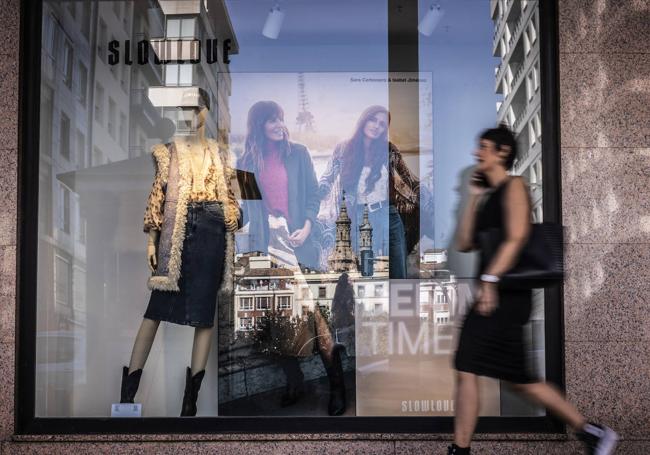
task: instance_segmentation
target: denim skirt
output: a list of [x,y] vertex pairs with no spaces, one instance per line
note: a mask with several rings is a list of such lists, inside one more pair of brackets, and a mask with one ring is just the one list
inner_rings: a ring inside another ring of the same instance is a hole
[[181,275],[179,279],[179,291],[167,291],[153,290],[144,317],[148,319],[198,327],[212,327],[214,322],[218,291],[223,277],[225,250],[225,227],[222,203],[217,201],[208,202],[192,202],[188,204],[185,235],[181,257]]

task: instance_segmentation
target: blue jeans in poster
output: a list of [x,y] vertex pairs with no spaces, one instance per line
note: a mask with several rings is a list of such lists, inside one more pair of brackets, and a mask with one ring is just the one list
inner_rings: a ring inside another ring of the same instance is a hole
[[406,261],[407,257],[405,231],[403,223],[399,213],[394,205],[390,205],[389,210],[389,275],[390,279],[402,279],[406,278]]

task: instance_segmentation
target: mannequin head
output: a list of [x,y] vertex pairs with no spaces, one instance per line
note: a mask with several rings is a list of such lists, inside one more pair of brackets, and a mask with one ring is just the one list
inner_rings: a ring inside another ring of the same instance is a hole
[[177,131],[178,135],[193,137],[199,136],[203,137],[203,131],[206,124],[206,120],[209,113],[209,98],[203,89],[198,89],[188,90],[182,94],[180,106],[177,107],[177,117],[181,132]]

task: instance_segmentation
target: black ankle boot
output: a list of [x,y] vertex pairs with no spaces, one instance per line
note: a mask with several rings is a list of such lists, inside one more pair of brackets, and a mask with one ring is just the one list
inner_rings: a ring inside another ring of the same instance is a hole
[[452,444],[452,445],[448,447],[448,455],[470,455],[470,449],[469,447],[465,448],[462,448],[456,445],[457,444]]
[[128,372],[129,368],[127,366],[123,366],[122,378],[121,387],[121,394],[120,403],[134,403],[134,398],[138,389],[143,369],[134,370],[130,375]]
[[287,379],[285,390],[281,398],[281,407],[286,407],[294,404],[300,400],[304,394],[304,376],[301,370],[297,357],[290,356],[292,357],[284,357],[280,359],[280,365]]
[[182,406],[181,416],[195,416],[197,412],[197,408],[196,404],[200,387],[205,374],[205,369],[192,376],[191,369],[187,366],[186,373],[186,382]]
[[331,365],[325,364],[326,370],[328,376],[330,388],[330,392],[328,408],[328,414],[331,416],[338,416],[343,414],[346,409],[346,402],[344,376],[341,355],[345,350],[343,345],[337,344],[333,348]]

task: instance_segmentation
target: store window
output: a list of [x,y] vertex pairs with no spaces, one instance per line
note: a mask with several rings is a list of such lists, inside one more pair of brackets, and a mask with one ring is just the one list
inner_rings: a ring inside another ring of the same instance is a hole
[[[513,173],[530,179],[534,220],[556,219],[553,131],[542,131],[552,94],[553,60],[541,60],[553,43],[551,6],[535,1],[444,0],[404,3],[388,0],[269,3],[265,0],[185,1],[142,0],[66,3],[44,0],[39,10],[41,82],[39,143],[24,166],[37,166],[38,203],[35,236],[33,299],[22,303],[21,324],[26,324],[35,355],[20,351],[34,387],[24,395],[27,431],[101,431],[155,431],[150,417],[198,416],[203,420],[178,420],[178,431],[267,431],[277,427],[265,418],[315,417],[313,431],[448,431],[455,406],[452,363],[458,327],[472,302],[475,256],[456,252],[453,242],[459,209],[464,203],[478,132],[501,122],[513,130],[520,146]],[[535,291],[533,319],[526,329],[531,368],[552,379],[559,378],[560,348],[546,337],[560,328],[558,319],[559,290]],[[555,429],[543,410],[525,404],[497,380],[482,380],[483,413],[498,430],[503,417],[517,417],[515,427],[532,431]],[[204,371],[196,404],[183,398],[189,366],[191,378]],[[124,417],[142,417],[129,426]],[[70,417],[81,426],[65,426]]]

